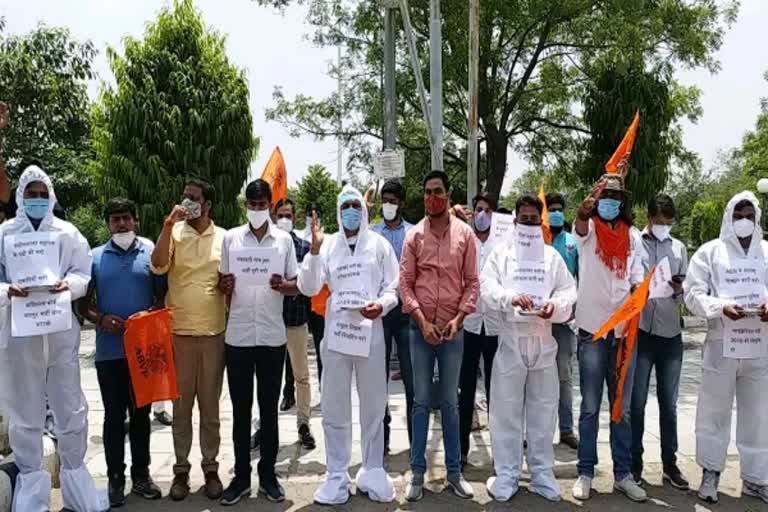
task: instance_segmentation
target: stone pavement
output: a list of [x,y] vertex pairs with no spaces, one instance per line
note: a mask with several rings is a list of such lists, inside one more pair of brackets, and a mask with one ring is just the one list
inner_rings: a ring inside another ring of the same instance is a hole
[[[472,444],[466,476],[475,488],[476,498],[471,501],[462,501],[442,489],[445,473],[439,414],[433,416],[428,451],[430,469],[428,490],[422,503],[410,504],[403,497],[409,470],[404,391],[401,382],[393,381],[390,385],[390,405],[393,417],[391,446],[392,454],[386,459],[387,468],[398,488],[398,501],[388,505],[374,504],[364,497],[354,496],[342,510],[551,510],[612,510],[624,512],[651,508],[699,511],[768,511],[768,506],[752,498],[742,498],[735,444],[730,444],[728,467],[721,478],[721,503],[711,508],[697,501],[694,492],[683,493],[661,483],[660,441],[655,386],[651,390],[646,418],[645,455],[647,489],[651,498],[647,504],[634,504],[611,491],[613,483],[608,434],[607,398],[603,410],[599,443],[600,461],[594,483],[597,492],[591,500],[582,504],[574,500],[570,491],[576,476],[577,453],[560,445],[556,447],[556,474],[562,487],[564,500],[554,505],[527,491],[528,475],[524,475],[521,492],[508,504],[495,504],[485,492],[485,480],[492,475],[489,432],[485,428],[472,434]],[[196,439],[191,452],[193,495],[181,504],[166,499],[156,502],[146,502],[134,497],[128,497],[127,509],[143,512],[166,510],[184,512],[199,512],[230,509],[249,510],[255,507],[266,510],[323,510],[312,503],[312,496],[325,471],[324,441],[318,406],[313,407],[311,426],[319,447],[310,453],[298,447],[294,410],[280,415],[280,433],[281,449],[278,456],[277,471],[288,496],[283,504],[272,504],[262,496],[243,501],[235,507],[222,507],[202,496],[199,447]],[[700,470],[695,463],[695,417],[704,330],[693,328],[685,332],[686,348],[678,407],[680,447],[679,451],[680,467],[696,489],[700,478]],[[93,331],[84,331],[81,353],[83,387],[90,406],[87,463],[99,486],[106,486],[106,472],[101,435],[103,412],[93,361],[94,345]],[[166,495],[169,489],[174,461],[171,428],[153,424],[151,473]],[[234,460],[231,436],[232,423],[231,404],[225,380],[225,387],[221,402],[221,476],[225,487],[231,478]],[[355,475],[361,460],[357,394],[352,392],[354,426],[351,477]],[[316,365],[312,362],[313,403],[318,403]],[[577,420],[579,401],[577,374],[574,378],[575,416]],[[60,510],[60,495],[55,491],[51,510]],[[487,424],[487,414],[480,412],[480,424]],[[255,470],[258,452],[254,452],[254,487],[257,483]]]

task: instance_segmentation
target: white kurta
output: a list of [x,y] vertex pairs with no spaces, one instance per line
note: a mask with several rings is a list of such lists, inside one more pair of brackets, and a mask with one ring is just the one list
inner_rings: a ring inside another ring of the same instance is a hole
[[[10,331],[6,327],[2,336],[7,343],[6,370],[11,388],[7,394],[10,411],[10,442],[19,471],[13,507],[14,512],[43,512],[48,510],[51,481],[50,475],[42,469],[42,440],[47,397],[56,419],[56,431],[62,467],[61,480],[64,507],[81,512],[100,512],[109,508],[106,490],[97,490],[84,462],[88,434],[87,404],[81,388],[79,358],[80,326],[73,313],[72,326],[69,330],[48,335],[19,338],[10,336]],[[23,210],[23,194],[29,182],[43,181],[48,188],[50,199],[49,211],[37,231],[58,232],[60,279],[68,284],[73,301],[85,296],[90,278],[91,254],[87,241],[72,224],[55,218],[52,213],[56,199],[51,181],[43,171],[36,167],[30,167],[21,175],[16,197],[18,208],[17,217],[0,226],[0,306],[9,307],[8,289],[10,285],[6,272],[4,245],[7,236],[35,231]]]
[[[331,291],[326,311],[325,332],[321,347],[321,355],[324,369],[322,377],[322,410],[327,462],[327,479],[315,493],[315,501],[322,504],[333,505],[345,503],[349,498],[349,470],[352,442],[351,392],[353,373],[359,396],[362,454],[362,465],[356,477],[357,488],[375,501],[390,502],[395,498],[394,486],[383,466],[384,445],[383,420],[387,397],[385,349],[382,318],[397,305],[398,263],[391,245],[381,236],[367,229],[367,213],[363,197],[356,190],[346,187],[339,197],[354,191],[363,208],[362,222],[356,239],[348,240],[342,230],[338,233],[326,236],[319,255],[307,254],[299,271],[298,286],[302,295],[315,296],[326,283]],[[365,357],[346,355],[330,349],[334,320],[343,312],[335,310],[334,301],[339,290],[335,286],[336,268],[353,258],[365,264],[368,280],[357,283],[357,288],[367,294],[368,303],[379,303],[384,311],[373,323],[369,355]],[[350,242],[355,245],[354,253],[350,248]]]
[[[692,257],[684,285],[686,306],[696,315],[708,320],[708,331],[703,350],[702,376],[698,399],[696,423],[697,462],[702,468],[722,472],[725,468],[727,450],[730,440],[731,419],[734,396],[737,404],[737,423],[736,442],[739,453],[742,479],[760,485],[768,485],[768,394],[768,357],[752,359],[736,359],[724,357],[723,340],[724,319],[723,308],[735,302],[723,297],[723,279],[726,271],[745,259],[762,270],[763,288],[768,284],[768,243],[762,241],[759,202],[752,193],[743,192],[730,199],[724,214],[720,237],[702,246]],[[737,203],[745,199],[752,202],[757,214],[755,229],[749,249],[745,252],[734,233],[732,216]]]
[[559,382],[556,363],[557,343],[552,334],[551,324],[568,322],[576,297],[576,284],[561,256],[553,248],[545,246],[543,268],[551,280],[551,291],[547,302],[554,305],[554,315],[548,320],[519,314],[516,307],[511,304],[514,297],[525,294],[525,289],[512,289],[508,279],[521,263],[517,261],[514,247],[505,244],[493,250],[481,273],[481,298],[488,307],[501,312],[502,322],[499,337],[499,348],[494,361],[492,374],[489,424],[496,476],[488,480],[488,491],[499,501],[508,501],[518,491],[523,455],[523,431],[527,432],[528,449],[527,454],[528,467],[532,475],[530,490],[552,501],[560,500],[561,490],[553,474],[554,456],[552,441],[555,432],[559,394]]

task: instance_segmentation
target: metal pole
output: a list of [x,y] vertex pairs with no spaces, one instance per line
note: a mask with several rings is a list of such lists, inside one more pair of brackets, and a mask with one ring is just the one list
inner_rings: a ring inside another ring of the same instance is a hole
[[395,20],[396,12],[395,8],[386,7],[385,11],[384,26],[384,91],[385,95],[384,106],[385,127],[384,134],[384,149],[395,149],[397,142],[397,113],[396,90],[396,33]]
[[443,142],[442,129],[443,125],[442,100],[442,38],[441,23],[440,0],[430,0],[430,92],[431,114],[431,129],[434,142],[432,154],[432,169],[443,171]]
[[338,134],[337,139],[337,184],[340,188],[342,184],[343,166],[343,144],[342,140],[343,122],[343,117],[341,107],[344,101],[343,98],[342,61],[342,48],[340,43],[337,47],[337,61],[338,65],[337,80],[337,92],[339,100]]
[[478,165],[479,161],[478,130],[479,117],[478,112],[479,90],[479,54],[480,0],[469,0],[469,101],[468,130],[469,136],[467,150],[467,204],[471,204],[472,199],[478,194]]

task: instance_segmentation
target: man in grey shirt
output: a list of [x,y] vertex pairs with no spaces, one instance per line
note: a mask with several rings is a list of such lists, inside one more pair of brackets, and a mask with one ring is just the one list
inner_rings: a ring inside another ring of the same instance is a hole
[[690,487],[675,463],[678,446],[676,401],[677,402],[683,355],[682,330],[679,306],[682,298],[682,283],[687,272],[688,260],[686,248],[681,241],[671,237],[670,231],[675,221],[676,211],[673,201],[668,195],[660,194],[650,201],[648,207],[649,224],[642,233],[644,270],[646,274],[655,266],[668,259],[671,272],[668,297],[649,300],[642,314],[638,339],[638,351],[631,405],[633,476],[639,485],[642,480],[643,437],[646,405],[652,368],[656,368],[657,387],[660,415],[661,447],[663,467],[663,479],[675,488],[686,490]]

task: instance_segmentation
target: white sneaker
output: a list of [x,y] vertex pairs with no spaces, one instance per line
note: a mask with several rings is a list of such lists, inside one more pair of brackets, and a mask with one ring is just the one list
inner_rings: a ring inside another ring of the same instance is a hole
[[631,474],[614,484],[614,489],[626,495],[631,500],[635,502],[643,502],[647,500],[647,494],[635,481]]
[[583,501],[587,500],[591,497],[592,483],[592,478],[582,475],[578,477],[578,478],[573,487],[572,492],[574,498]]
[[419,501],[423,499],[424,476],[423,474],[413,473],[411,479],[408,484],[406,488],[406,500],[410,502],[415,502]]
[[703,473],[702,480],[698,493],[698,497],[703,501],[710,503],[718,503],[718,489],[720,476],[719,472],[712,471],[704,469]]
[[747,481],[743,482],[742,494],[748,496],[760,499],[766,503],[768,503],[768,486],[755,484]]

